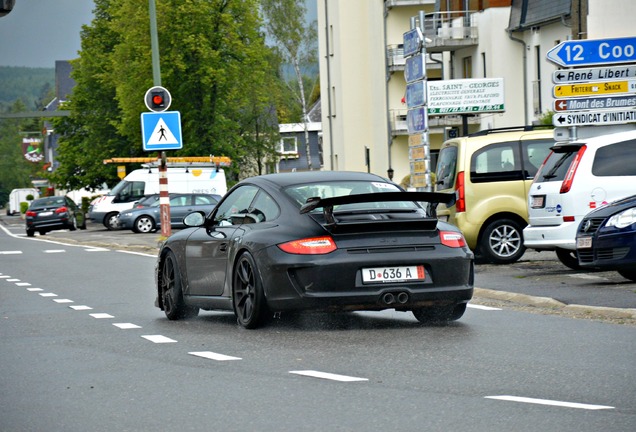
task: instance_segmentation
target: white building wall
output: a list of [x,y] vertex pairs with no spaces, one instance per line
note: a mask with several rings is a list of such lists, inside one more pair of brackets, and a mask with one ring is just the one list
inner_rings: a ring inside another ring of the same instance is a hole
[[[385,44],[384,40],[383,1],[358,0],[336,1],[327,1],[327,16],[325,16],[325,1],[318,1],[320,58],[321,70],[321,93],[325,99],[328,93],[332,103],[331,116],[328,109],[323,109],[323,133],[325,169],[367,171],[365,160],[365,147],[369,148],[371,164],[370,171],[385,176],[388,168],[388,122],[386,110]],[[329,67],[325,54],[327,33],[330,37]],[[331,90],[327,89],[327,66],[330,71]]]
[[599,39],[623,37],[634,36],[636,32],[634,28],[634,22],[636,19],[636,1],[630,0],[588,0],[588,18],[587,16],[588,32],[587,39]]

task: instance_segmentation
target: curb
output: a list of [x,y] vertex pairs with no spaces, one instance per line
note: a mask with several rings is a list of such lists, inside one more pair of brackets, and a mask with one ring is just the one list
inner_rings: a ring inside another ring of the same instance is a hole
[[512,302],[533,307],[550,309],[555,311],[560,310],[578,315],[584,315],[592,317],[601,317],[619,319],[636,319],[636,309],[628,308],[617,308],[571,304],[566,304],[549,297],[538,297],[527,295],[474,287],[474,296],[481,298]]

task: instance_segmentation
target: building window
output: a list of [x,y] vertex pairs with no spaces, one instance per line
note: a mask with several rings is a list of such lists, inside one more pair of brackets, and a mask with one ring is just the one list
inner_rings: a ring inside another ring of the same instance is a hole
[[472,57],[465,57],[462,64],[463,68],[463,78],[472,78],[473,74],[472,73]]
[[294,135],[289,137],[282,137],[277,150],[278,154],[289,155],[293,154],[297,156],[298,152],[297,143],[297,139]]

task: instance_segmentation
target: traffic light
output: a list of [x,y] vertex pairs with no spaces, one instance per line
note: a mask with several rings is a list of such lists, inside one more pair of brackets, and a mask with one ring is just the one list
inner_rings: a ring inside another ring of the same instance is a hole
[[169,92],[166,88],[159,86],[154,86],[147,91],[144,98],[145,103],[148,109],[154,112],[161,112],[166,111],[170,107],[171,103],[171,96]]
[[151,108],[160,110],[165,108],[165,100],[166,102],[165,92],[161,90],[151,91]]

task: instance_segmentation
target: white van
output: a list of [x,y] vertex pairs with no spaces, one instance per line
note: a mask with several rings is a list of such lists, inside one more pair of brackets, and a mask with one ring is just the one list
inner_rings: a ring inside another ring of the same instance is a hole
[[565,265],[575,270],[580,269],[576,253],[576,237],[577,229],[584,216],[592,210],[613,201],[636,193],[636,125],[628,125],[625,131],[611,133],[621,128],[605,130],[580,131],[579,139],[571,142],[560,142],[555,145],[536,175],[528,195],[529,225],[523,230],[524,244],[526,248],[555,251],[559,260]]
[[[117,218],[121,211],[131,209],[138,200],[147,195],[159,193],[159,169],[155,166],[132,171],[107,194],[94,200],[89,211],[89,218],[94,222],[103,223],[105,227],[111,230],[117,228]],[[173,193],[199,193],[224,195],[227,191],[226,177],[223,170],[212,167],[171,167],[167,168],[168,192]]]

